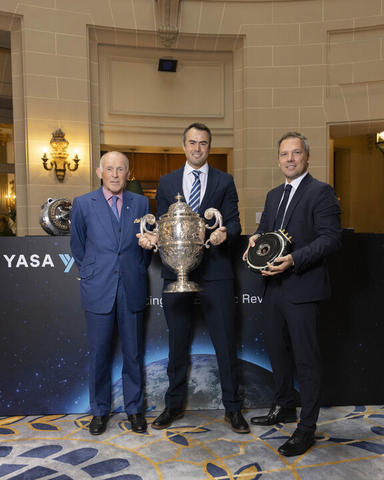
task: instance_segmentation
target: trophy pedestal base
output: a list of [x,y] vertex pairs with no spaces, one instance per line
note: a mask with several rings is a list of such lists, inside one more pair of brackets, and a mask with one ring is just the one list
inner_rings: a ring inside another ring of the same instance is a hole
[[163,293],[179,293],[194,292],[198,292],[202,290],[202,289],[196,282],[190,281],[186,281],[180,282],[179,280],[168,285],[166,289],[163,290]]

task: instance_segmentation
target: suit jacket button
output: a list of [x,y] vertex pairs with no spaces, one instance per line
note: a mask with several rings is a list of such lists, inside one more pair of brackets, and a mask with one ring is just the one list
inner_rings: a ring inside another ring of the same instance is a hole
[[118,271],[114,271],[114,274],[118,274]]

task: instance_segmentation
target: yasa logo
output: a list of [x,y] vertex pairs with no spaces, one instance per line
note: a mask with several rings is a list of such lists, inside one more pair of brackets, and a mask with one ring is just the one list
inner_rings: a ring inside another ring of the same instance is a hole
[[74,258],[67,254],[59,254],[59,256],[66,267],[64,271],[64,273],[68,273],[70,270],[74,262]]
[[[41,256],[37,254],[33,254],[29,256],[26,256],[22,254],[18,255],[13,254],[8,256],[4,254],[3,257],[6,260],[8,268],[19,268],[23,267],[27,268],[32,267],[32,268],[43,267],[56,267],[50,254],[48,254]],[[68,273],[74,263],[74,258],[67,254],[59,254],[60,259],[61,259],[65,266],[64,273]]]

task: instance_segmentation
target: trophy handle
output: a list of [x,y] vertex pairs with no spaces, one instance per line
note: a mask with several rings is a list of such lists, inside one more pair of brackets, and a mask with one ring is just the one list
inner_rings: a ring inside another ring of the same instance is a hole
[[[206,229],[214,230],[217,226],[222,227],[223,223],[221,214],[217,209],[213,208],[210,208],[205,211],[204,216],[207,220],[211,220],[214,216],[216,220],[214,225],[212,226],[207,225],[209,224],[205,224]],[[204,244],[205,248],[210,248],[210,245],[207,244],[211,241],[210,240],[209,238]]]
[[[151,231],[146,228],[146,222],[150,225],[154,225],[156,223],[156,219],[154,215],[152,214],[148,214],[141,218],[140,223],[140,231],[141,235],[144,235],[144,233],[147,233],[151,234],[155,231]],[[152,243],[152,244],[154,248],[154,252],[158,252],[158,248],[157,244]]]

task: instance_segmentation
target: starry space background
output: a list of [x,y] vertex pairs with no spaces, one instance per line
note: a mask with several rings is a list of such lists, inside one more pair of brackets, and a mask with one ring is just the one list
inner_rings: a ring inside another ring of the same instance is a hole
[[[88,409],[88,351],[85,314],[81,306],[76,264],[68,268],[71,257],[68,237],[42,237],[0,238],[0,415],[83,413]],[[329,261],[334,296],[323,304],[319,326],[319,341],[323,358],[324,404],[334,405],[367,404],[379,404],[384,402],[384,383],[377,381],[377,365],[384,365],[384,324],[381,303],[384,282],[382,272],[384,261],[384,235],[357,234],[344,236],[342,251],[332,256]],[[238,304],[238,355],[240,359],[270,370],[263,332],[262,301],[260,290],[261,277],[247,269],[241,257],[247,246],[248,237],[242,235],[232,249],[236,280],[235,287]],[[145,314],[145,365],[168,357],[168,335],[161,302],[162,281],[160,277],[161,262],[158,254],[154,254],[149,270],[149,289],[148,304]],[[190,354],[215,354],[207,332],[200,307],[197,302],[195,330]],[[112,368],[112,381],[117,381],[121,376],[121,354],[116,340],[116,351]],[[351,261],[359,250],[366,252],[364,277],[359,263]]]

